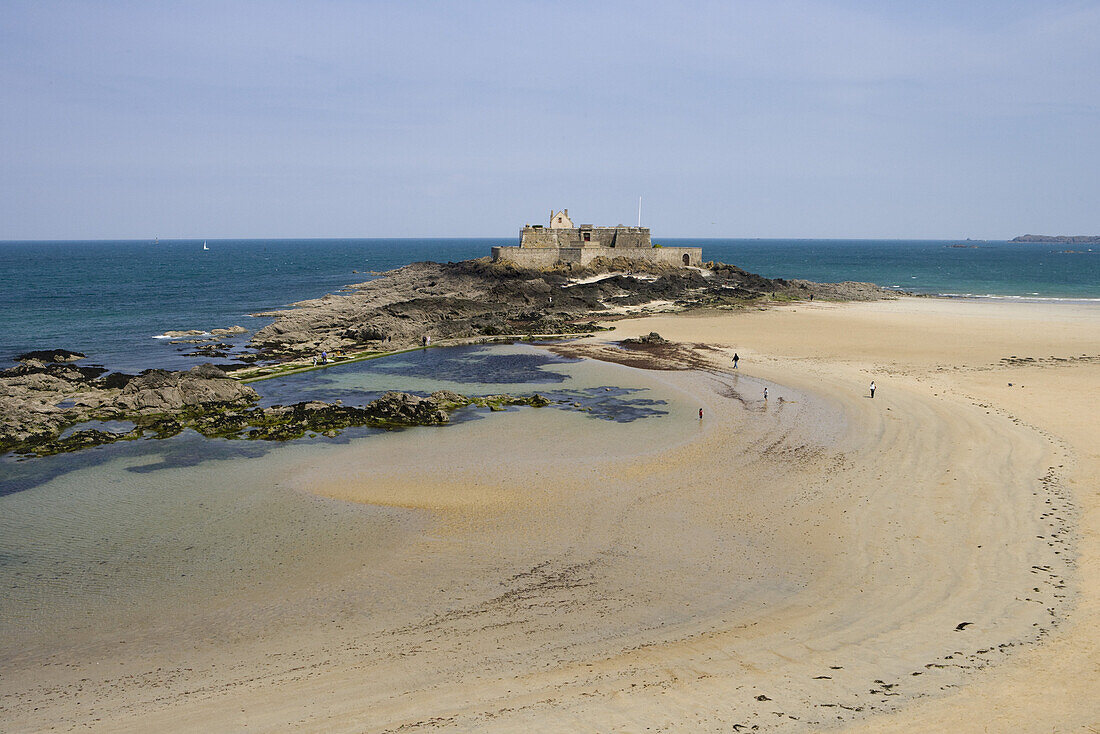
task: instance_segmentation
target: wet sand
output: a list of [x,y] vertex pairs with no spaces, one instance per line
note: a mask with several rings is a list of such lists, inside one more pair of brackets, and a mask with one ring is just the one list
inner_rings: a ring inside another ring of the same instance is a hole
[[[6,730],[89,727],[104,730],[508,731],[781,730],[1075,730],[1100,722],[1094,696],[1100,609],[1099,446],[1100,308],[903,299],[871,304],[810,304],[744,313],[697,313],[620,321],[607,340],[656,331],[675,342],[705,345],[706,369],[637,372],[671,397],[669,417],[620,425],[557,411],[517,411],[437,431],[413,431],[294,455],[279,472],[282,489],[394,512],[385,548],[330,544],[314,552],[333,553],[331,578],[318,563],[302,563],[287,584],[286,614],[267,596],[261,622],[237,619],[254,608],[236,600],[204,622],[116,645],[122,630],[10,660],[0,685],[0,718]],[[742,358],[736,373],[727,359],[735,350]],[[871,378],[879,385],[873,401],[865,391]]]

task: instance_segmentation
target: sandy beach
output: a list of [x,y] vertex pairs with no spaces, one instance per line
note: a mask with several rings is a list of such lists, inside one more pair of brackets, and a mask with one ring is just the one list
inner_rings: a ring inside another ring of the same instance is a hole
[[525,409],[469,423],[290,453],[270,470],[293,517],[311,502],[359,508],[362,519],[340,516],[340,534],[325,538],[323,526],[290,543],[297,556],[246,595],[226,594],[184,622],[143,619],[66,636],[30,635],[26,652],[8,657],[0,681],[0,728],[11,731],[90,729],[104,731],[814,731],[1089,731],[1100,727],[1100,650],[1100,306],[902,298],[868,303],[799,303],[775,308],[654,315],[623,320],[580,350],[654,331],[696,353],[703,370],[616,369],[667,394],[669,414],[658,423],[615,424],[561,411]]

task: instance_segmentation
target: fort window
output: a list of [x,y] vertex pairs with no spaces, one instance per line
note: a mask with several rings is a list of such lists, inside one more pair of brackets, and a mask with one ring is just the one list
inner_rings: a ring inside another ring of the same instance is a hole
[[684,254],[682,257],[683,265],[688,266],[690,263],[690,259],[688,254]]
[[592,241],[591,240],[591,232],[583,232],[583,241],[588,242]]

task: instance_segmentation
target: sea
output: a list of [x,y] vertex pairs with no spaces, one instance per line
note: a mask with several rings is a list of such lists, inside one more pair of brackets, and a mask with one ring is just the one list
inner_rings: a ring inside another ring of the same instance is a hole
[[[157,367],[180,369],[197,363],[190,346],[162,336],[168,331],[242,326],[252,332],[271,321],[251,314],[278,309],[378,277],[377,273],[417,261],[456,261],[486,256],[491,246],[515,244],[513,238],[327,239],[254,239],[208,240],[201,240],[119,241],[0,241],[0,366],[14,356],[33,349],[64,348],[87,353],[89,363],[123,371]],[[700,245],[706,260],[727,262],[771,278],[803,278],[822,282],[863,281],[912,293],[971,298],[1100,301],[1100,246],[960,240],[861,240],[695,239],[661,239],[670,246]],[[239,347],[248,339],[246,334],[233,342]]]

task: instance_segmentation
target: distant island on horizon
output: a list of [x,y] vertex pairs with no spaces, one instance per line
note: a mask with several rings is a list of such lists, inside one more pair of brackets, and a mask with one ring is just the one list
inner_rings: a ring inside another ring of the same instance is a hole
[[1012,238],[1011,242],[1053,243],[1062,244],[1100,244],[1100,235],[1078,235],[1074,236],[1060,235],[1055,236],[1043,235],[1026,234]]

